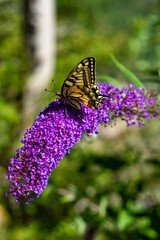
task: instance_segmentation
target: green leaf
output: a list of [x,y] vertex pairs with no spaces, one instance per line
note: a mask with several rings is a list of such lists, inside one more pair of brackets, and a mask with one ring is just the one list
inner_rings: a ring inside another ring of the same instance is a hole
[[107,82],[108,83],[115,85],[117,88],[121,89],[122,87],[122,85],[114,78],[107,75],[98,75],[97,77]]
[[128,77],[135,86],[136,87],[138,87],[145,88],[145,87],[137,77],[138,76],[136,76],[128,69],[122,64],[112,55],[111,54],[111,58],[114,63],[121,71],[122,72]]
[[74,224],[76,228],[78,234],[81,236],[85,233],[87,225],[83,218],[80,216],[76,216],[74,220]]
[[113,113],[113,112],[109,110],[109,114],[110,113],[109,115],[112,119]]
[[99,207],[99,217],[101,218],[105,218],[107,209],[107,196],[102,196],[100,200]]
[[148,228],[150,229],[145,229],[143,233],[148,237],[151,239],[156,239],[158,236],[158,234],[155,230],[155,229]]
[[126,210],[122,210],[119,214],[118,216],[117,223],[119,230],[124,230],[134,222],[134,217],[127,211]]

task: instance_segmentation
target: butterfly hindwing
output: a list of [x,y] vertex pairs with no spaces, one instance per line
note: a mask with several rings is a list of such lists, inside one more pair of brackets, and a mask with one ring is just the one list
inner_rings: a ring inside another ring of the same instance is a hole
[[[84,91],[84,89],[79,86],[73,86],[73,87],[67,90],[67,97],[69,101],[69,102],[76,101],[80,101],[84,103],[84,104],[88,106],[90,101],[90,99],[88,95],[87,95],[88,93]],[[78,109],[82,109],[80,108],[82,107],[78,108]]]
[[71,105],[76,108],[80,110],[81,110],[81,106],[77,99],[71,98],[69,100],[70,105]]

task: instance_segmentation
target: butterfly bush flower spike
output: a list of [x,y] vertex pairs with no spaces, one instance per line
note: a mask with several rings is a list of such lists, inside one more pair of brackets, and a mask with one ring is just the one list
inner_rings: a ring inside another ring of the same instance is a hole
[[79,110],[67,104],[60,98],[49,104],[47,108],[40,113],[31,128],[26,130],[22,140],[23,147],[17,150],[17,154],[11,160],[8,169],[7,178],[13,183],[10,187],[10,192],[6,194],[7,196],[10,194],[14,197],[18,203],[23,203],[28,205],[30,200],[33,200],[34,196],[39,197],[46,187],[52,171],[59,165],[60,159],[63,159],[66,153],[70,153],[70,148],[81,139],[83,131],[89,134],[98,133],[98,127],[99,123],[107,125],[114,121],[119,117],[129,126],[136,124],[140,127],[144,125],[144,120],[158,116],[159,112],[159,107],[156,95],[152,92],[145,93],[145,89],[140,88],[136,89],[132,84],[127,88],[123,88],[120,90],[113,85],[108,85],[104,83],[101,84],[98,84],[101,94],[110,96],[110,98],[103,98],[98,110],[88,107],[81,103],[82,110]]

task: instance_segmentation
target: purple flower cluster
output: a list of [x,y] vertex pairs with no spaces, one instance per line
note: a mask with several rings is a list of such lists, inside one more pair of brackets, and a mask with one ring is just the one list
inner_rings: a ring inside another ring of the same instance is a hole
[[[157,97],[155,93],[152,91],[146,93],[146,89],[140,88],[136,89],[131,83],[128,88],[123,88],[120,90],[113,85],[106,85],[106,83],[104,83],[99,85],[102,94],[110,94],[111,98],[109,102],[106,102],[104,97],[103,102],[101,108],[108,110],[112,113],[112,119],[119,117],[127,123],[127,126],[131,126],[137,123],[139,128],[140,127],[145,124],[144,123],[144,119],[146,118],[151,119],[152,117],[156,117],[159,113],[159,105],[157,101]],[[103,118],[100,122],[105,122]]]
[[146,118],[150,119],[158,115],[158,104],[155,96],[151,93],[144,94],[145,89],[136,89],[133,85],[129,85],[129,88],[123,88],[120,90],[113,85],[108,85],[104,83],[99,85],[101,93],[105,95],[110,95],[110,98],[104,98],[101,103],[98,110],[92,109],[82,104],[82,110],[78,110],[72,107],[60,99],[56,99],[55,101],[48,105],[48,107],[39,114],[32,127],[26,131],[21,142],[23,143],[23,147],[17,150],[16,157],[12,158],[8,169],[7,178],[13,183],[10,187],[10,192],[6,193],[7,197],[10,193],[13,197],[16,197],[16,202],[28,204],[30,200],[33,200],[34,196],[39,197],[46,187],[52,171],[59,165],[59,161],[65,156],[65,154],[70,152],[71,147],[77,143],[81,139],[82,133],[86,131],[89,134],[98,133],[98,127],[99,123],[107,124],[111,121],[119,117],[127,123],[127,126],[131,126],[137,122],[139,127],[144,125],[144,119]]

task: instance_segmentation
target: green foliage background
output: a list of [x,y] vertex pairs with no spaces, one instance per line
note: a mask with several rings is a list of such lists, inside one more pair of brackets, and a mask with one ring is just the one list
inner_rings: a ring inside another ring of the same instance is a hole
[[[35,200],[28,206],[20,206],[12,199],[5,197],[4,193],[8,190],[9,184],[5,177],[10,158],[14,156],[17,147],[19,147],[21,126],[23,88],[26,75],[29,71],[29,61],[26,55],[24,42],[22,1],[18,0],[0,1],[0,110],[0,156],[1,160],[0,171],[0,239],[13,240],[44,239],[49,240],[53,239],[60,240],[66,239],[73,240],[87,239],[102,240],[111,240],[160,239],[160,173],[160,154],[159,119],[154,119],[147,121],[145,126],[140,129],[136,127],[127,128],[119,121],[116,126],[100,127],[100,135],[89,137],[84,135],[82,139],[61,162],[59,167],[54,171],[46,189],[40,198]],[[109,75],[115,78],[125,85],[130,82],[115,66],[110,58],[110,54],[114,54],[120,61],[137,75],[148,88],[154,88],[159,92],[159,84],[160,34],[160,19],[159,14],[160,2],[156,0],[127,1],[109,0],[76,0],[72,1],[62,0],[57,2],[57,31],[58,35],[57,44],[57,61],[55,81],[55,90],[60,89],[62,83],[67,75],[75,65],[82,59],[89,56],[95,56],[97,63],[97,75]],[[43,109],[48,103],[48,95],[44,93],[41,104]]]

